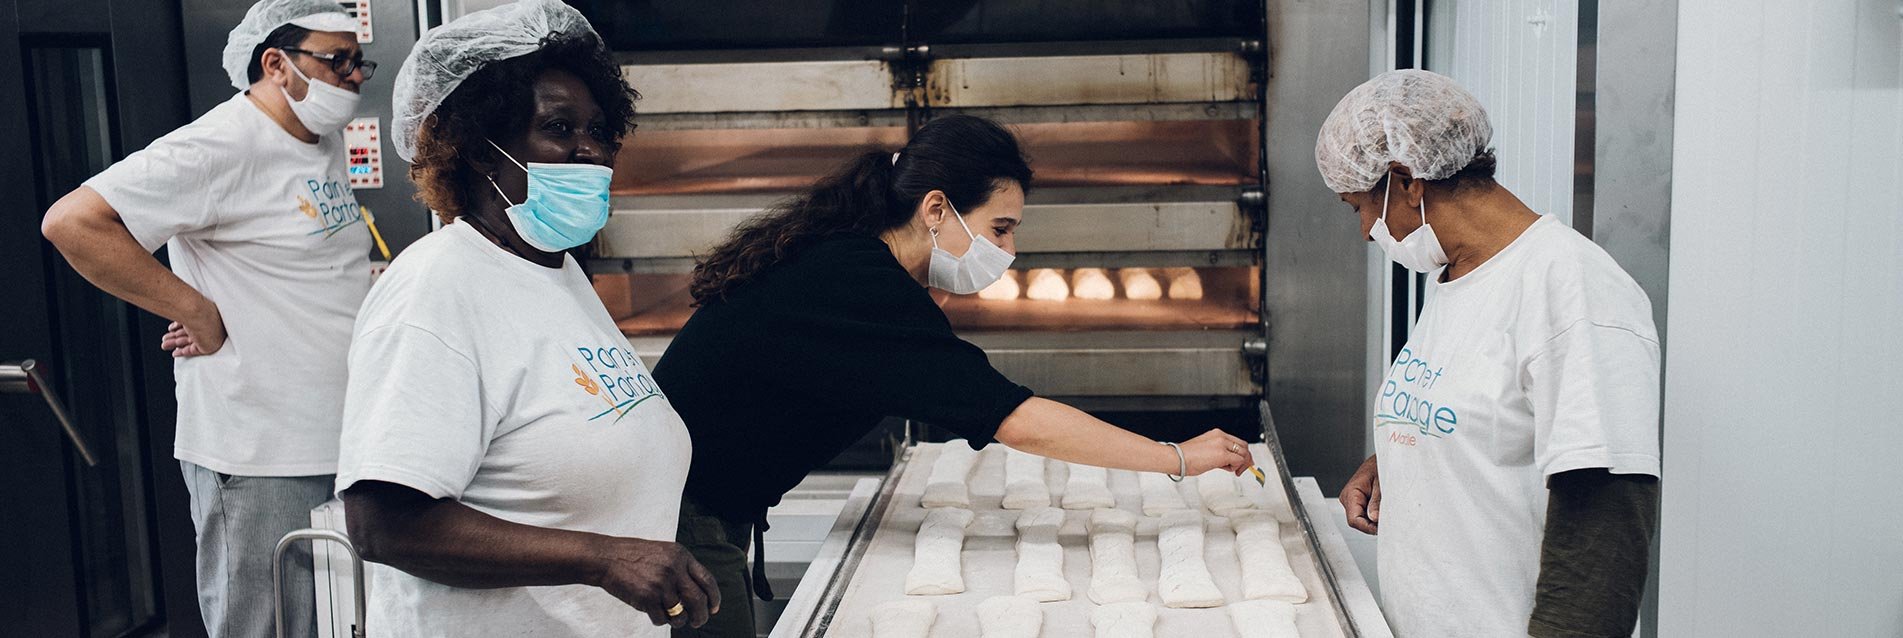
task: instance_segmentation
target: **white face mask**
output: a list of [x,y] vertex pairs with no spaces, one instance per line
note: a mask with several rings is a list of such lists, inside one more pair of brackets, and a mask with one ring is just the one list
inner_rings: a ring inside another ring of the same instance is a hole
[[947,206],[972,240],[970,247],[963,256],[954,256],[937,246],[937,230],[932,231],[933,248],[928,268],[928,285],[956,294],[973,294],[998,281],[1004,274],[1014,260],[1015,256],[971,231],[955,208],[947,202]]
[[307,82],[307,95],[303,101],[294,100],[283,87],[279,87],[291,109],[307,130],[320,135],[341,131],[354,117],[361,95],[357,93],[323,82],[314,80],[307,76],[287,57],[286,62],[297,76]]
[[1448,264],[1448,258],[1437,238],[1433,229],[1425,220],[1426,205],[1424,196],[1421,206],[1422,225],[1400,241],[1396,241],[1385,222],[1392,185],[1394,178],[1389,175],[1384,193],[1382,214],[1373,225],[1370,236],[1391,260],[1415,272],[1428,274]]

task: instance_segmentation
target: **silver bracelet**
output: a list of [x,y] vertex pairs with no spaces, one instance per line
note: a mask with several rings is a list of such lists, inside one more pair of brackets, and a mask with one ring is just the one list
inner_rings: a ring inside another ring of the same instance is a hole
[[1167,477],[1174,482],[1180,482],[1185,478],[1187,470],[1186,458],[1179,444],[1171,442],[1158,442],[1171,447],[1176,451],[1179,458],[1179,472],[1175,474],[1166,474]]

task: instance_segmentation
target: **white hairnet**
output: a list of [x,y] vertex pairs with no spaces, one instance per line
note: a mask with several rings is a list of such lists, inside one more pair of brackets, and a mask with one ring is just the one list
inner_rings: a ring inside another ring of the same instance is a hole
[[1448,178],[1466,166],[1490,144],[1491,128],[1485,111],[1479,101],[1446,76],[1419,70],[1397,70],[1378,75],[1349,92],[1335,107],[1321,127],[1315,150],[1317,166],[1327,186],[1337,193],[1366,192],[1388,172],[1390,161],[1408,167],[1415,178],[1438,180]]
[[230,33],[222,57],[222,63],[234,87],[243,90],[250,86],[248,70],[254,50],[275,30],[287,24],[291,24],[313,31],[338,32],[355,32],[359,22],[345,13],[344,7],[333,0],[262,0],[250,8],[243,19]]
[[425,120],[464,80],[488,64],[538,51],[549,36],[585,34],[599,42],[599,38],[584,17],[576,10],[556,0],[522,0],[515,3],[469,14],[430,30],[419,40],[397,73],[393,90],[394,112],[391,135],[399,156],[408,161],[413,159],[417,136]]

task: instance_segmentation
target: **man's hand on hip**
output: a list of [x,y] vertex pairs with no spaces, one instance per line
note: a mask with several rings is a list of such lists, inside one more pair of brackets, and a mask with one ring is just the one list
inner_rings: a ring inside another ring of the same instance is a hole
[[204,318],[187,324],[176,321],[170,323],[161,340],[160,347],[170,352],[176,358],[210,355],[223,348],[228,337],[221,316],[216,305],[207,301],[208,312]]

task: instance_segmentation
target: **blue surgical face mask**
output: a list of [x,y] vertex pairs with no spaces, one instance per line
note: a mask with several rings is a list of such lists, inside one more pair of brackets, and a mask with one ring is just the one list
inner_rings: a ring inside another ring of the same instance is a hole
[[[519,204],[513,203],[506,209],[507,216],[520,237],[536,249],[551,253],[564,251],[587,243],[604,227],[610,216],[610,186],[613,170],[609,167],[584,163],[554,164],[531,162],[524,166],[490,140],[492,145],[527,174],[527,191],[525,200]],[[491,178],[492,185],[507,203],[508,198]]]

